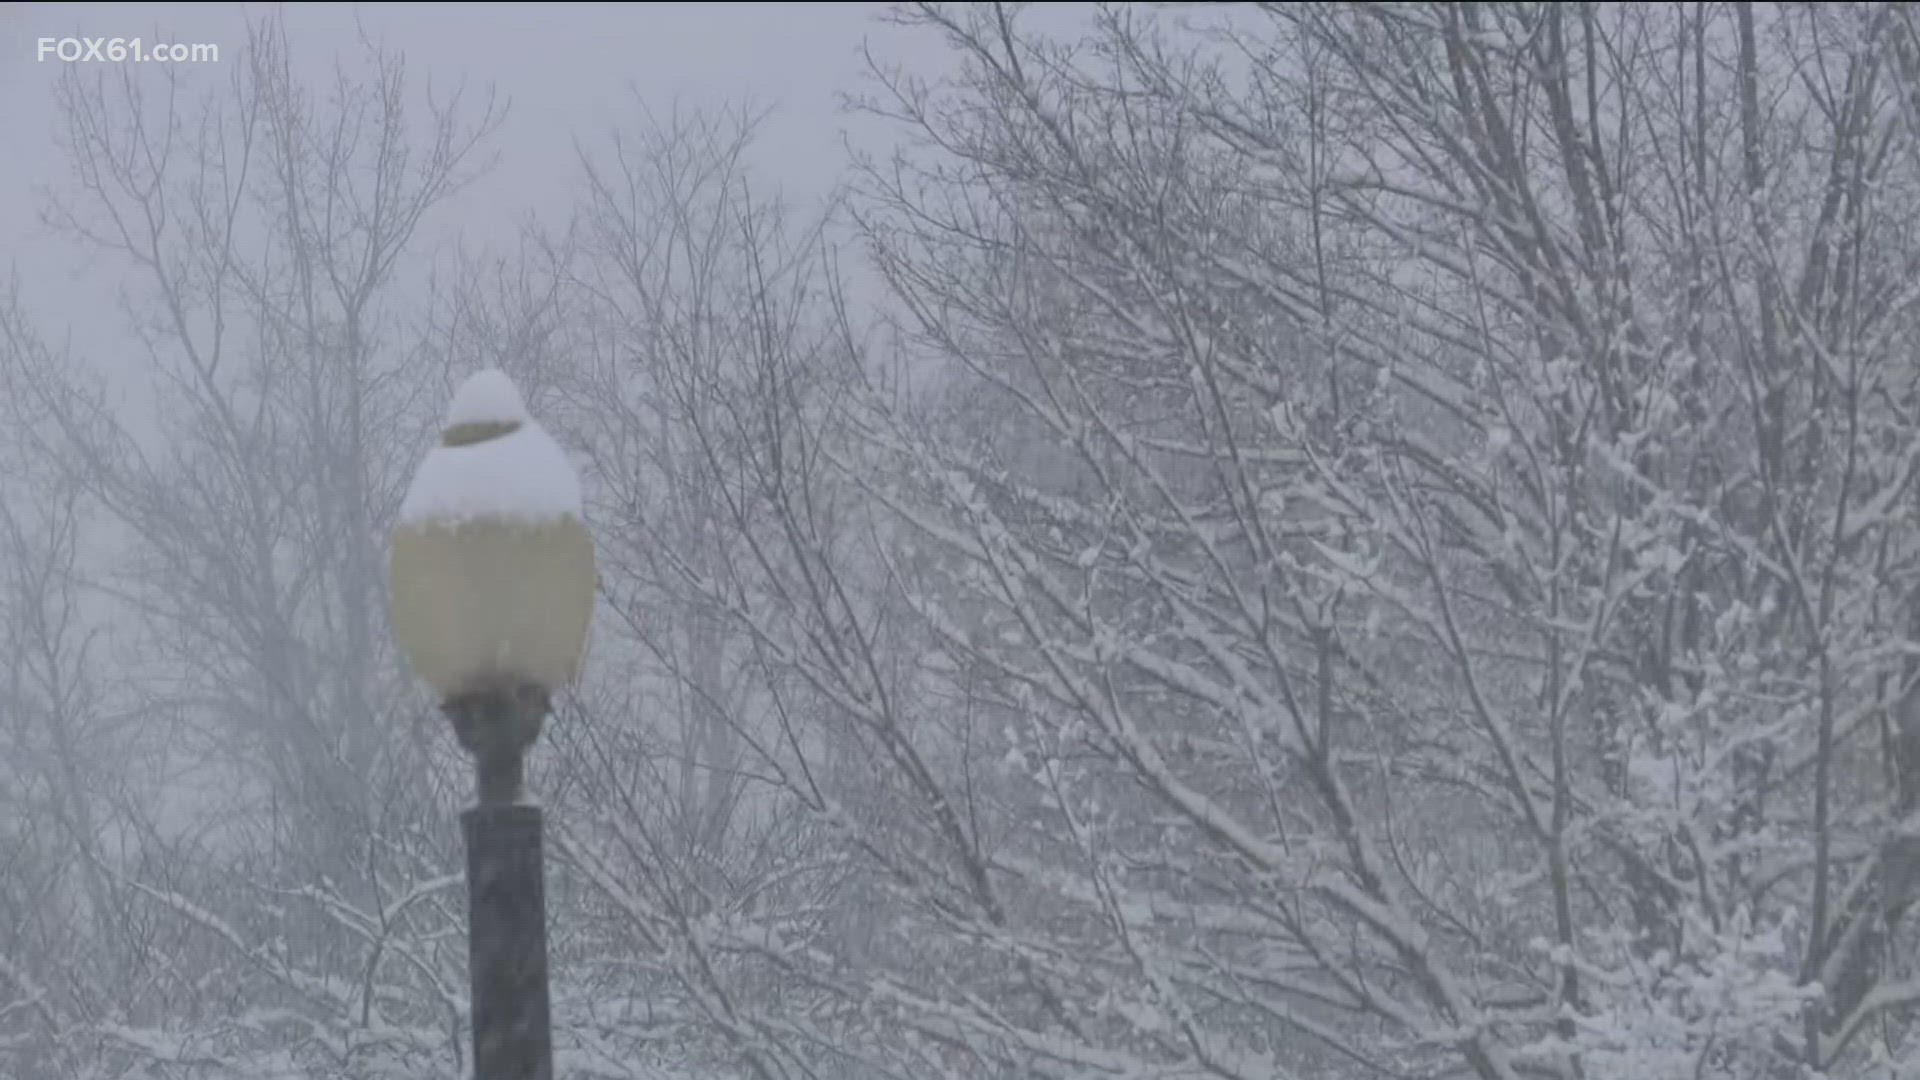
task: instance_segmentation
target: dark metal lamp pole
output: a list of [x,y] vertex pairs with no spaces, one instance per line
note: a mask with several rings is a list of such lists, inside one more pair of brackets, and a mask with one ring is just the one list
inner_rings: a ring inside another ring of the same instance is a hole
[[460,742],[475,759],[479,798],[461,817],[467,854],[470,910],[470,960],[474,1080],[553,1080],[544,887],[543,824],[541,809],[522,799],[525,755],[539,735],[550,704],[547,690],[537,684],[506,682],[482,686],[442,704]]

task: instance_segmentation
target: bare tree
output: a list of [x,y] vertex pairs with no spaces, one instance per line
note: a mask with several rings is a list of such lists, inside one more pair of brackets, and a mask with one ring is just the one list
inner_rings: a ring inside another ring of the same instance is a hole
[[[84,609],[81,563],[91,510],[78,492],[32,464],[31,437],[17,434],[30,417],[17,417],[0,456],[19,463],[0,488],[0,654],[8,658],[0,690],[0,833],[9,886],[0,892],[0,1009],[0,1059],[22,1076],[51,1071],[85,1076],[99,1061],[88,1039],[75,1037],[76,1019],[112,1007],[151,1016],[157,1003],[151,987],[121,977],[145,955],[126,928],[127,898],[101,869],[118,845],[113,796],[124,787],[132,732],[113,715],[99,638],[100,620]],[[12,292],[0,301],[0,373],[52,361],[54,354],[33,331]]]
[[114,865],[115,889],[199,944],[192,966],[229,972],[222,989],[245,998],[186,994],[146,1030],[130,1012],[69,1018],[121,1033],[155,1060],[250,1072],[275,1056],[356,1071],[398,1061],[459,1068],[464,953],[453,945],[451,828],[451,793],[431,782],[448,774],[426,711],[400,680],[385,633],[384,529],[413,466],[432,382],[407,347],[408,311],[393,301],[422,218],[475,175],[480,145],[499,117],[491,107],[464,121],[459,101],[426,103],[424,126],[399,58],[374,49],[370,76],[338,71],[323,100],[296,79],[281,27],[275,20],[255,26],[225,94],[194,95],[173,76],[158,88],[132,66],[99,78],[70,72],[58,89],[74,183],[49,205],[49,223],[130,271],[127,311],[143,345],[151,413],[128,413],[57,364],[17,353],[8,373],[16,410],[40,420],[33,449],[73,495],[98,508],[117,573],[99,576],[137,657],[146,725],[164,730],[155,765],[198,772],[145,809],[135,827],[142,858]]
[[[764,653],[756,624],[739,616],[748,596],[757,610],[792,565],[796,506],[813,542],[842,532],[840,490],[829,484],[818,436],[853,374],[837,277],[820,229],[759,188],[750,161],[760,113],[642,115],[638,134],[616,133],[604,154],[583,152],[584,194],[571,231],[545,248],[567,312],[554,366],[528,375],[553,387],[552,407],[586,464],[601,555],[605,616],[595,649],[596,676],[555,726],[567,878],[578,890],[583,933],[580,977],[591,981],[596,1015],[645,1013],[651,1059],[702,1070],[737,1061],[753,1076],[846,1070],[846,1050],[820,1027],[819,992],[796,983],[740,944],[773,933],[795,945],[834,932],[824,907],[842,873],[814,839],[780,775],[820,741],[791,710],[788,666]],[[798,1022],[813,1038],[786,1034]]]
[[916,418],[879,426],[890,454],[926,479],[922,502],[869,487],[958,565],[943,590],[908,589],[961,672],[984,672],[1054,828],[1021,832],[982,856],[991,882],[1034,898],[1006,953],[1056,955],[1063,1014],[987,1010],[957,991],[927,1001],[1037,1072],[1123,1061],[1231,1075],[1469,1072],[1478,1076],[1864,1074],[1907,1059],[1905,749],[1911,370],[1909,28],[1896,8],[1612,8],[1517,5],[1283,5],[1222,15],[1212,43],[1165,35],[1140,11],[1114,11],[1080,51],[1025,34],[1011,8],[915,6],[904,17],[946,36],[968,65],[954,86],[895,79],[885,109],[915,127],[927,151],[872,170],[869,234],[920,339],[1027,440],[932,437]]

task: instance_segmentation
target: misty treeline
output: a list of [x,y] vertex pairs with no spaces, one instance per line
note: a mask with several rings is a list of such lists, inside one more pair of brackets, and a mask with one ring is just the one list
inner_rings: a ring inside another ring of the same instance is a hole
[[0,672],[0,1074],[25,1080],[461,1077],[466,1067],[464,891],[456,822],[471,780],[441,718],[396,663],[384,612],[385,529],[453,384],[478,365],[507,368],[586,472],[604,593],[587,677],[552,717],[531,781],[548,810],[555,1033],[561,1075],[580,1078],[1887,1078],[1920,1075],[1914,899],[1920,894],[1920,25],[1897,4],[1370,4],[1110,10],[1076,40],[1047,39],[1004,6],[910,6],[896,15],[950,47],[951,79],[877,67],[865,113],[888,118],[900,144],[825,205],[780,201],[778,163],[753,165],[757,114],[643,111],[617,133],[582,132],[577,202],[511,250],[456,259],[428,239],[499,147],[488,103],[431,98],[398,58],[303,82],[271,22],[223,86],[195,96],[108,74],[63,83],[64,168],[45,213],[105,273],[124,274],[130,356],[79,357],[20,299],[0,306]]

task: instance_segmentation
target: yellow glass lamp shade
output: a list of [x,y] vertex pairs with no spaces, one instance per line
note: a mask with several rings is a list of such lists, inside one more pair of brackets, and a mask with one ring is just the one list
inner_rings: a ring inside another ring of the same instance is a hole
[[392,540],[393,627],[413,672],[445,699],[455,698],[483,681],[531,682],[553,690],[574,681],[584,652],[593,606],[595,577],[592,542],[582,522],[568,518],[543,524],[479,521],[450,525],[431,523],[398,527]]
[[490,686],[535,684],[551,692],[575,680],[585,651],[596,589],[593,542],[582,517],[579,484],[559,445],[527,414],[513,385],[498,371],[482,371],[457,394],[441,443],[424,460],[392,534],[391,609],[393,631],[411,669],[447,702]]

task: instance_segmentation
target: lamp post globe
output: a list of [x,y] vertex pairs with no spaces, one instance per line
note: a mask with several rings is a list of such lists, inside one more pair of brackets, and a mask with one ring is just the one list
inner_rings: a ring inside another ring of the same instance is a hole
[[551,694],[575,678],[585,651],[596,586],[593,543],[584,521],[579,480],[560,446],[530,414],[507,375],[489,368],[472,376],[454,397],[440,441],[424,459],[403,504],[391,541],[392,624],[398,644],[413,672],[438,694],[462,744],[479,762],[482,802],[519,799],[519,778],[498,776],[536,740]]

